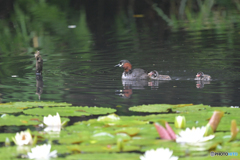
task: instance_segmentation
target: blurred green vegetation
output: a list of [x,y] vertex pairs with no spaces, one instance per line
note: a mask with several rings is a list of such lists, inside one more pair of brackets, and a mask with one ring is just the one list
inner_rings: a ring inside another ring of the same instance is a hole
[[[77,13],[74,13],[69,6],[69,1],[51,1],[48,3],[44,0],[35,1],[29,0],[21,0],[17,1],[14,1],[13,10],[10,14],[10,18],[5,18],[0,20],[0,28],[1,36],[3,40],[0,41],[0,52],[5,55],[24,54],[26,53],[29,54],[37,49],[42,49],[44,54],[44,51],[60,51],[61,49],[72,48],[79,45],[79,44],[83,44],[82,49],[87,52],[91,43],[91,39],[89,31],[87,27],[86,21],[86,17],[84,9]],[[71,24],[77,24],[78,29],[69,30],[67,26]],[[68,18],[69,16],[75,14],[74,18]],[[80,43],[84,41],[89,43],[86,44]]]
[[[214,0],[205,1],[201,0],[161,1],[156,1],[152,2],[151,0],[131,1],[127,0],[114,2],[113,7],[108,6],[113,2],[104,1],[95,3],[83,1],[83,3],[79,2],[59,0],[60,1],[52,0],[40,0],[36,1],[28,0],[18,0],[8,4],[10,9],[9,13],[0,19],[0,35],[2,40],[0,42],[0,53],[7,55],[19,53],[23,54],[32,52],[36,49],[41,49],[48,52],[53,52],[71,49],[73,51],[80,51],[89,52],[93,43],[99,44],[101,34],[114,31],[120,40],[125,35],[134,35],[133,44],[139,46],[136,34],[138,34],[142,24],[147,32],[151,35],[151,23],[160,23],[164,22],[169,25],[172,31],[178,31],[183,29],[187,31],[197,31],[209,29],[213,29],[217,34],[225,33],[227,29],[231,34],[230,30],[234,30],[239,28],[240,14],[240,0],[235,0],[231,1],[225,0],[214,1]],[[142,14],[145,20],[139,26],[138,18],[134,18],[134,14]],[[68,25],[76,25],[76,29],[69,29]],[[110,10],[111,14],[107,14],[105,10]],[[163,19],[159,20],[155,15],[159,16]],[[87,58],[92,56],[86,53]],[[234,41],[231,36],[229,41]],[[149,27],[148,31],[145,26]],[[116,6],[120,6],[115,10]],[[97,38],[93,38],[95,35]]]
[[[179,7],[179,14],[176,14],[176,8],[171,9],[171,11],[170,15],[173,22],[172,26],[175,31],[179,29],[179,28],[183,28],[186,30],[193,31],[197,31],[205,29],[214,29],[219,33],[223,32],[227,30],[234,30],[235,28],[239,28],[240,16],[239,11],[240,1],[238,0],[229,1],[223,0],[218,1],[210,0],[206,1],[200,0],[192,1],[194,0],[186,1],[184,5],[184,0],[181,0],[181,3]],[[174,6],[174,1],[171,1],[172,5],[170,6]]]
[[[29,54],[38,48],[48,52],[53,52],[71,49],[71,51],[80,51],[89,52],[93,43],[99,44],[93,40],[99,41],[99,39],[94,39],[94,34],[103,34],[98,32],[108,23],[120,39],[125,34],[135,35],[139,33],[140,27],[137,18],[133,18],[135,14],[142,13],[146,20],[143,24],[146,27],[149,23],[148,18],[151,23],[161,23],[157,17],[152,15],[158,15],[170,26],[172,31],[178,31],[183,29],[189,31],[197,31],[209,29],[214,29],[216,33],[220,34],[228,30],[231,34],[230,30],[239,29],[240,13],[240,0],[231,1],[223,0],[217,1],[211,0],[207,1],[199,0],[186,0],[176,1],[172,0],[167,2],[162,1],[154,3],[150,0],[131,2],[127,0],[123,2],[116,1],[114,5],[121,6],[115,11],[111,11],[113,15],[106,15],[106,10],[111,9],[107,4],[108,0],[94,5],[93,9],[89,11],[90,4],[84,3],[77,3],[78,7],[72,6],[71,1],[41,0],[38,1],[26,0],[13,1],[12,8],[9,14],[0,20],[0,35],[2,40],[0,42],[0,53],[7,55],[19,53],[25,54]],[[135,38],[133,41],[137,49],[140,44],[136,44],[140,41]],[[72,24],[77,26],[75,29],[69,29],[68,26]],[[149,35],[151,35],[151,26],[149,26]],[[92,56],[86,53],[86,55],[89,59]],[[94,24],[95,29],[90,31]],[[235,40],[230,37],[230,42]],[[96,12],[93,10],[98,7]],[[114,16],[111,19],[107,17]],[[86,16],[90,17],[88,21]],[[105,25],[100,24],[105,22]],[[161,6],[168,6],[164,8]],[[110,31],[105,30],[106,33]]]

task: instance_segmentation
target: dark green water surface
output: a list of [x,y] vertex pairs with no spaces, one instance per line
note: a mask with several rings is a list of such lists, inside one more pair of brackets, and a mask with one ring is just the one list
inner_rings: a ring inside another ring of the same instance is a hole
[[[1,102],[20,101],[38,101],[39,97],[36,93],[35,61],[33,53],[36,49],[40,49],[44,63],[43,70],[43,86],[40,96],[42,101],[66,102],[82,106],[98,106],[116,108],[117,104],[123,106],[117,109],[119,115],[129,115],[128,107],[136,105],[161,103],[176,104],[184,103],[203,104],[214,106],[239,106],[240,80],[239,68],[240,41],[239,15],[234,3],[222,10],[218,5],[225,5],[220,3],[215,4],[207,16],[200,11],[186,10],[182,19],[169,8],[169,12],[163,12],[171,19],[171,23],[163,20],[159,14],[144,2],[136,2],[133,6],[126,2],[112,2],[110,8],[105,2],[101,8],[97,8],[101,4],[91,4],[87,2],[76,2],[76,7],[73,3],[62,2],[56,5],[54,1],[47,3],[28,2],[29,8],[23,6],[23,1],[17,1],[10,13],[2,15],[1,26],[0,59],[0,84]],[[172,77],[172,81],[148,82],[122,82],[121,77],[123,69],[114,67],[122,58],[130,61],[134,68],[142,68],[148,71],[157,70],[161,74],[167,74]],[[195,75],[199,70],[211,75],[213,79],[209,84],[200,84],[200,88],[196,86]],[[35,36],[38,40],[38,46],[34,48],[32,40]],[[76,28],[68,28],[68,25],[76,25]],[[136,19],[136,14],[144,15]],[[191,4],[187,4],[186,8],[191,8]],[[8,23],[14,24],[9,26]]]

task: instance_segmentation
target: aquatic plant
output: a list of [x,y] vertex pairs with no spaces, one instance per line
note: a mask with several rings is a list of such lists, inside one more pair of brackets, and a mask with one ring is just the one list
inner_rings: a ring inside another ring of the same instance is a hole
[[50,153],[51,147],[51,145],[49,144],[43,144],[45,145],[37,146],[36,147],[31,149],[31,150],[32,151],[27,153],[29,159],[35,159],[48,160],[49,158],[53,158],[57,157],[57,150],[55,150],[51,152]]
[[[88,119],[81,119],[82,113],[89,115],[105,114],[117,110],[108,108],[96,107],[58,107],[60,106],[33,108],[24,106],[23,113],[34,114],[39,114],[39,116],[28,116],[22,115],[18,116],[3,114],[0,119],[1,125],[7,125],[10,129],[15,127],[19,128],[28,126],[32,131],[31,138],[27,132],[25,136],[20,131],[17,139],[15,133],[0,133],[0,142],[6,142],[7,147],[0,147],[0,153],[7,153],[5,154],[0,154],[0,159],[17,158],[20,153],[23,157],[29,153],[29,148],[18,148],[11,145],[11,139],[5,140],[9,137],[15,137],[12,139],[28,140],[32,142],[21,142],[22,145],[37,144],[48,141],[52,144],[51,148],[59,153],[66,159],[73,159],[80,156],[83,160],[98,156],[102,156],[99,159],[109,158],[114,159],[122,159],[133,160],[138,159],[142,155],[138,152],[147,152],[141,157],[144,158],[150,149],[155,151],[160,148],[168,148],[173,151],[175,156],[192,159],[201,157],[205,159],[210,150],[222,151],[226,150],[233,151],[230,149],[236,147],[239,140],[238,134],[237,119],[240,111],[238,108],[216,107],[212,107],[205,105],[181,104],[177,105],[159,104],[154,105],[142,105],[139,111],[152,112],[151,107],[156,111],[164,112],[169,111],[169,113],[129,116],[119,116],[115,114],[111,114]],[[64,130],[61,130],[63,121],[69,121],[69,119],[62,117],[62,113],[65,116],[77,116],[80,118],[73,125],[65,126]],[[43,131],[38,125],[43,122],[47,127]],[[186,126],[187,130],[182,130],[173,126],[177,125],[182,127]],[[158,106],[167,106],[162,111]],[[49,148],[46,155],[51,156]],[[132,151],[137,151],[137,153],[126,153]],[[51,126],[58,126],[52,130]],[[4,108],[12,107],[5,105]],[[231,131],[229,129],[231,124]]]
[[164,123],[164,127],[161,125],[157,123],[154,124],[157,130],[157,131],[162,139],[171,140],[175,140],[176,138],[176,136],[174,132],[167,122],[162,122]]
[[58,112],[55,116],[49,115],[46,117],[44,115],[43,122],[44,124],[48,126],[61,126],[62,124],[61,125],[61,120],[59,115]]
[[175,118],[175,122],[174,123],[176,128],[185,128],[186,126],[186,121],[185,116],[176,116]]
[[206,131],[206,127],[202,126],[204,127],[191,128],[193,129],[187,128],[185,131],[181,131],[176,137],[177,137],[176,140],[177,143],[185,143],[194,144],[207,141],[212,139],[216,136],[214,135],[212,135],[204,137],[204,135]]
[[15,137],[12,138],[15,144],[20,146],[25,145],[32,145],[33,143],[33,139],[31,134],[29,130],[25,130],[27,131],[22,131],[19,133],[18,131],[15,136]]
[[162,148],[159,148],[155,150],[153,149],[146,151],[144,155],[139,157],[141,158],[139,159],[144,160],[160,160],[158,159],[165,160],[178,160],[178,157],[172,155],[173,153],[173,151],[172,151],[167,148],[166,149]]

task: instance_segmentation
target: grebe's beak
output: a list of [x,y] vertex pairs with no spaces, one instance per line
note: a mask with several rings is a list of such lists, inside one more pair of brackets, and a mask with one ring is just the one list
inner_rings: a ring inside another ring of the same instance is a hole
[[122,67],[124,65],[120,64],[118,64],[113,67]]
[[195,75],[198,77],[200,77],[200,74]]

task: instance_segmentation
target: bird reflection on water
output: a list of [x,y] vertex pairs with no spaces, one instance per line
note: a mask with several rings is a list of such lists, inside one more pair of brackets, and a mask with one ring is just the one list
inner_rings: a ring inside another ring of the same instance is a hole
[[200,89],[204,88],[204,85],[207,84],[211,84],[210,81],[205,81],[200,80],[196,81],[196,88]]
[[168,81],[159,81],[151,80],[153,81],[145,80],[126,80],[122,79],[123,90],[117,90],[116,89],[115,94],[123,98],[127,98],[125,99],[131,98],[132,94],[133,94],[133,90],[144,90],[146,86],[150,86],[152,90],[157,90],[160,83],[165,83]]
[[37,86],[36,91],[37,96],[38,94],[39,100],[41,99],[41,95],[43,92],[43,80],[41,79],[43,79],[42,75],[36,75],[36,88]]
[[135,89],[139,90],[146,89],[143,87],[148,86],[148,81],[146,80],[128,80],[122,79],[123,90],[117,90],[116,89],[115,94],[121,96],[123,98],[128,98],[126,99],[130,98],[133,93],[133,91],[131,90]]

